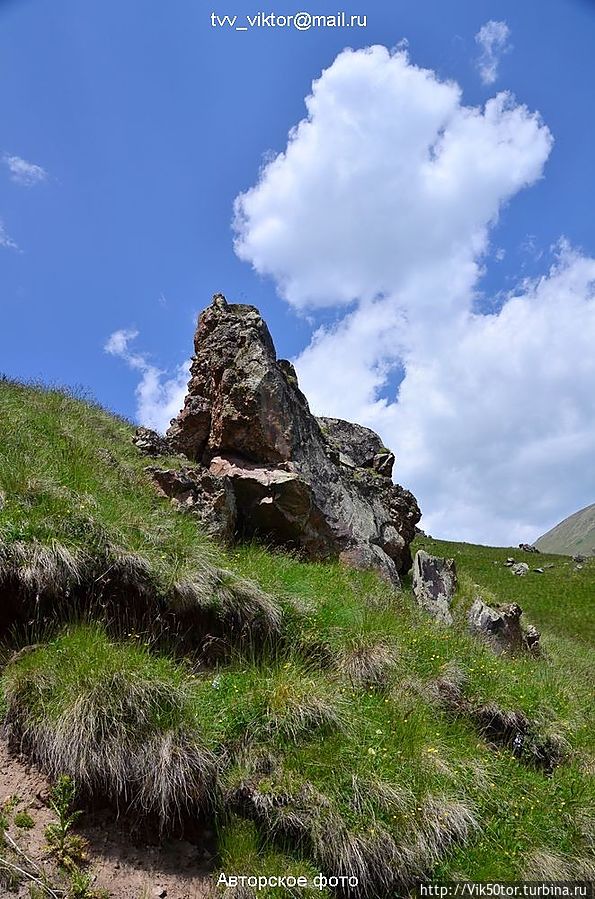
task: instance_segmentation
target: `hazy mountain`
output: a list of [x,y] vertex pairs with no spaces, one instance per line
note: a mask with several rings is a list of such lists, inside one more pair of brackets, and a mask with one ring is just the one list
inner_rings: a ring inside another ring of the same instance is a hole
[[537,540],[535,544],[542,552],[569,554],[581,553],[590,554],[595,548],[595,503],[569,516]]

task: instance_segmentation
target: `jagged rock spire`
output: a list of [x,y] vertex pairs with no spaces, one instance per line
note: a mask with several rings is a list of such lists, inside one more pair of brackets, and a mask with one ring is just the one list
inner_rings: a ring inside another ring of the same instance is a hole
[[409,547],[421,514],[413,495],[390,481],[394,456],[372,430],[337,419],[315,419],[300,388],[295,369],[287,360],[278,360],[269,329],[255,306],[228,303],[223,294],[215,294],[211,305],[200,315],[194,341],[195,353],[184,407],[166,434],[173,446],[217,477],[232,483],[235,497],[235,527],[238,534],[259,535],[268,540],[298,548],[313,558],[338,556],[355,567],[375,568],[396,585],[399,571],[406,571],[411,563]]

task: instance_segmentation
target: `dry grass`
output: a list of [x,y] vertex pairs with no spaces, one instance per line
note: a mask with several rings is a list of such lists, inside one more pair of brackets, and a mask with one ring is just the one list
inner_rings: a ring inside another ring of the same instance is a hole
[[20,540],[8,541],[5,534],[0,534],[0,587],[20,586],[25,593],[35,595],[45,594],[54,597],[72,590],[90,577],[91,573],[90,558],[79,548],[69,548],[54,539],[47,546],[34,539],[27,542]]
[[409,788],[373,776],[363,777],[353,774],[352,779],[352,792],[350,804],[354,811],[363,817],[373,818],[379,810],[391,815],[396,813],[403,814],[415,805],[414,795]]
[[389,685],[397,663],[397,652],[394,646],[385,641],[375,639],[362,635],[348,640],[341,648],[338,654],[337,667],[340,673],[355,687],[386,689]]
[[527,879],[539,881],[595,881],[595,858],[573,856],[546,849],[538,849],[526,855],[524,875]]
[[423,800],[420,808],[415,838],[412,846],[414,855],[421,866],[427,870],[440,860],[453,843],[465,843],[471,835],[479,829],[479,823],[472,808],[468,802],[430,795]]
[[238,783],[227,797],[235,811],[257,823],[262,833],[284,845],[297,846],[314,860],[323,872],[347,878],[357,878],[359,886],[352,894],[360,899],[377,899],[393,897],[401,890],[410,889],[417,879],[427,874],[455,843],[464,843],[479,825],[468,803],[428,795],[413,817],[409,817],[409,825],[396,836],[377,815],[380,808],[402,818],[415,807],[413,796],[407,791],[373,779],[366,784],[354,779],[351,806],[361,816],[359,825],[350,824],[330,799],[308,783],[276,790],[264,781],[253,777]]

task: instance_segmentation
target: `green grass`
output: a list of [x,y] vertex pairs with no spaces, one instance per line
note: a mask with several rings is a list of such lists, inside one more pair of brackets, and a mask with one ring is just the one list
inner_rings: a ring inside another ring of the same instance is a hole
[[[534,620],[541,631],[557,639],[565,637],[592,647],[595,641],[595,616],[589,613],[592,604],[595,575],[595,557],[587,559],[581,570],[575,570],[576,566],[570,557],[550,554],[527,554],[516,548],[492,548],[463,543],[453,543],[417,538],[416,548],[424,548],[438,555],[450,555],[470,579],[509,602],[518,602],[530,620]],[[503,564],[508,556],[528,563],[531,569],[553,565],[541,574],[533,573],[523,577],[514,576]]]
[[21,810],[15,814],[14,818],[14,822],[15,826],[19,828],[24,830],[28,830],[32,829],[35,825],[34,819],[32,817],[26,810]]
[[[150,460],[141,456],[130,441],[135,429],[128,423],[110,415],[95,404],[75,398],[64,391],[40,389],[3,380],[0,384],[0,585],[7,596],[0,616],[25,621],[40,602],[50,620],[68,617],[76,607],[97,612],[102,608],[119,622],[121,629],[135,630],[141,620],[146,628],[158,634],[173,623],[162,616],[177,615],[182,627],[208,627],[212,633],[217,621],[227,637],[250,637],[252,630],[273,637],[279,628],[283,610],[261,592],[221,571],[222,552],[202,534],[194,517],[177,514],[166,500],[158,497],[145,470]],[[164,465],[181,464],[180,458],[159,460]]]
[[0,515],[0,525],[4,546],[19,540],[27,544],[38,542],[45,548],[60,545],[73,559],[73,578],[86,560],[106,556],[112,558],[139,555],[151,567],[164,589],[208,563],[212,556],[212,549],[188,517],[164,513],[164,503],[158,500],[143,469],[148,462],[137,453],[130,440],[133,430],[131,425],[104,412],[101,408],[58,390],[43,390],[5,381],[0,384],[0,483],[5,499]]
[[[253,822],[232,815],[220,827],[218,835],[219,852],[221,856],[222,870],[218,877],[220,890],[215,893],[229,899],[233,899],[240,894],[234,890],[235,883],[232,878],[256,876],[270,880],[281,875],[296,880],[303,877],[312,885],[318,873],[317,869],[308,863],[281,852],[264,839]],[[261,888],[257,895],[263,899],[286,899],[289,887],[275,885]],[[290,881],[292,892],[289,894],[297,899],[314,895],[312,889],[300,889]],[[330,893],[325,889],[318,888],[315,893],[325,899],[329,899]]]
[[[115,633],[108,623],[79,622],[63,607],[61,624],[41,635],[41,646],[7,665],[1,678],[4,713],[10,732],[53,777],[68,773],[87,796],[103,795],[141,815],[154,816],[166,830],[189,816],[210,816],[219,837],[218,871],[266,876],[294,872],[358,875],[361,897],[392,896],[418,877],[491,880],[588,874],[595,814],[592,674],[595,559],[578,571],[565,556],[523,556],[520,551],[418,539],[416,548],[455,558],[460,578],[452,628],[438,627],[416,607],[408,582],[399,595],[369,573],[350,571],[335,563],[310,563],[251,544],[227,552],[209,543],[191,517],[178,513],[155,495],[144,471],[145,461],[131,445],[131,427],[91,405],[62,394],[2,382],[0,386],[0,552],[5,569],[0,594],[8,604],[11,584],[26,594],[27,581],[48,590],[46,567],[58,569],[56,603],[62,603],[65,590],[90,590],[90,574],[112,564],[117,552],[141,558],[150,602],[205,607],[230,631],[240,605],[240,630],[250,630],[252,653],[237,640],[227,653],[197,662],[193,652],[185,659],[172,637],[169,654],[145,632]],[[497,602],[517,602],[542,633],[542,656],[498,657],[466,632],[466,611],[477,594]],[[553,735],[567,747],[567,759],[549,775],[482,737],[472,712],[490,703],[525,714],[542,735]],[[502,564],[509,554],[548,569],[518,579]],[[436,683],[447,681],[464,697],[458,714],[439,700]],[[68,561],[55,561],[62,549],[79,565],[68,587]],[[91,611],[101,620],[101,601]]]

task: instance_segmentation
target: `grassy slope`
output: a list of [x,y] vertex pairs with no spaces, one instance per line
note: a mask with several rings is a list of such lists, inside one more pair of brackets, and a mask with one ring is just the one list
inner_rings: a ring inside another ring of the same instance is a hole
[[137,553],[149,565],[165,589],[178,579],[205,565],[212,551],[188,518],[165,513],[142,469],[148,462],[140,456],[129,440],[133,430],[129,424],[108,414],[98,407],[72,397],[60,391],[44,391],[0,380],[0,489],[5,497],[0,513],[0,534],[6,547],[20,540],[29,545],[40,544],[47,547],[58,544],[70,555],[74,575],[90,558],[123,556],[133,560]]
[[[220,570],[225,561],[222,551],[200,533],[193,518],[176,513],[168,503],[158,497],[145,470],[150,460],[140,455],[131,442],[133,427],[96,406],[56,390],[42,390],[0,379],[0,589],[5,586],[4,608],[0,608],[0,623],[10,610],[26,619],[36,607],[38,598],[50,601],[51,617],[70,614],[72,606],[104,603],[121,629],[138,627],[140,616],[148,630],[158,631],[163,618],[177,616],[180,626],[198,637],[204,622],[241,633],[246,623],[257,619],[261,633],[277,631],[281,611],[274,602]],[[180,466],[182,459],[159,459],[161,465]]]
[[[194,521],[177,513],[155,496],[142,470],[146,462],[132,447],[130,426],[89,405],[62,395],[0,382],[0,489],[5,496],[0,515],[0,550],[7,554],[14,543],[43,546],[65,545],[75,557],[105,553],[105,547],[143,556],[163,590],[214,560],[280,598],[285,644],[257,661],[238,654],[217,671],[192,670],[178,661],[156,658],[141,644],[114,645],[101,630],[78,627],[7,669],[2,682],[8,707],[28,728],[41,760],[55,774],[64,756],[54,739],[84,693],[97,720],[114,721],[134,734],[140,721],[113,686],[127,693],[131,679],[150,705],[150,720],[140,722],[155,737],[155,752],[172,733],[192,760],[191,772],[202,772],[199,750],[219,764],[217,789],[229,797],[239,785],[256,785],[261,797],[285,796],[308,838],[297,851],[275,809],[256,824],[229,814],[218,816],[222,867],[240,873],[301,871],[306,864],[336,872],[340,850],[324,835],[340,830],[349,845],[386,855],[391,844],[414,850],[434,876],[511,880],[526,872],[545,876],[573,872],[574,857],[586,857],[594,813],[592,696],[594,559],[579,571],[564,557],[526,556],[531,565],[555,563],[545,574],[516,578],[501,563],[516,551],[420,540],[420,547],[456,558],[461,580],[453,629],[439,629],[416,610],[408,585],[399,597],[370,574],[348,571],[333,563],[311,564],[252,545],[224,554],[199,535]],[[465,694],[476,704],[493,701],[508,709],[521,709],[544,728],[565,736],[572,749],[572,759],[548,777],[482,740],[465,716],[453,717],[435,706],[427,684],[443,675],[465,677]],[[542,629],[545,658],[498,659],[465,633],[464,613],[479,588],[484,597],[519,602],[530,621]],[[105,751],[110,754],[109,727],[100,726]],[[255,868],[263,838],[269,854]],[[259,758],[274,756],[264,775]],[[166,701],[154,685],[165,684]],[[129,756],[140,750],[132,738]],[[39,750],[40,722],[46,726]]]
[[544,552],[568,554],[580,554],[591,555],[595,550],[595,504],[592,504],[566,518],[536,541],[537,547]]

